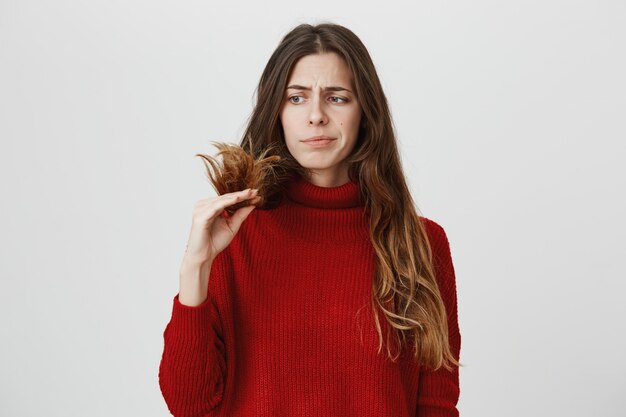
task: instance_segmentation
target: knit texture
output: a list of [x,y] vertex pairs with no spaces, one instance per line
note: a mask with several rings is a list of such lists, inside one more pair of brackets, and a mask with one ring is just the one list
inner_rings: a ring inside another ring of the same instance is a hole
[[[406,348],[394,363],[387,356],[385,344],[378,354],[379,340],[372,315],[370,300],[376,263],[358,183],[352,182],[336,187],[319,187],[299,178],[289,185],[279,206],[269,210],[256,209],[252,211],[229,246],[217,256],[211,267],[207,300],[198,306],[185,306],[174,295],[171,319],[164,331],[164,348],[159,370],[160,388],[170,412],[177,417],[223,416],[234,417],[350,416],[359,417],[458,417],[459,369],[431,371],[415,363],[412,350]],[[436,275],[448,315],[449,337],[453,354],[459,359],[461,339],[458,326],[456,284],[449,243],[443,227],[423,217],[434,254]],[[385,338],[387,327],[383,314],[378,313]]]

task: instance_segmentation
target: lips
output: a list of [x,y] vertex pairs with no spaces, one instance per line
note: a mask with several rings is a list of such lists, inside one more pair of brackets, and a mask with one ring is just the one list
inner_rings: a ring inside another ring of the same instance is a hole
[[325,136],[318,136],[303,140],[302,142],[306,147],[316,149],[322,149],[326,148],[331,147],[336,138],[332,138]]
[[301,142],[312,142],[331,141],[336,139],[327,136],[325,136],[321,135],[323,136],[317,136],[306,139]]

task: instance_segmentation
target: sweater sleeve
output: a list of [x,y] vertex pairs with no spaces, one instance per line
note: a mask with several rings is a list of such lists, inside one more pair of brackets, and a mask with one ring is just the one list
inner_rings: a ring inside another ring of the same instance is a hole
[[[178,293],[174,298],[171,319],[164,330],[164,347],[159,370],[159,383],[162,394],[170,412],[176,417],[193,417],[210,416],[212,411],[221,401],[225,384],[226,364],[222,328],[217,306],[210,290],[207,299],[199,306],[187,306],[180,303]],[[219,278],[211,274],[211,280]]]
[[[432,220],[427,220],[427,227],[435,264],[435,270],[440,290],[446,309],[448,321],[449,339],[451,351],[458,362],[460,356],[461,337],[458,323],[456,281],[454,267],[452,261],[449,242],[443,228]],[[418,391],[417,417],[459,417],[459,411],[456,407],[460,394],[458,365],[451,372],[442,367],[436,371],[421,367],[420,374],[420,381]]]

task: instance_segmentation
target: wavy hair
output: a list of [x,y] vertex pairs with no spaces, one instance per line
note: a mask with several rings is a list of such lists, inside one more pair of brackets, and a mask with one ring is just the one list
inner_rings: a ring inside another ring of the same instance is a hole
[[[369,234],[377,259],[376,277],[373,281],[371,302],[375,325],[379,336],[379,353],[384,342],[378,312],[382,312],[387,321],[387,353],[392,362],[397,359],[399,352],[393,356],[389,339],[391,330],[397,348],[412,341],[415,360],[436,370],[442,366],[449,370],[460,364],[451,352],[448,336],[448,326],[445,306],[437,284],[432,252],[425,226],[421,220],[408,188],[401,164],[388,103],[370,55],[360,39],[350,29],[329,22],[316,25],[300,24],[285,35],[269,59],[255,91],[256,101],[240,143],[248,156],[231,157],[224,146],[220,147],[224,160],[224,168],[238,170],[237,164],[253,167],[255,161],[261,166],[246,184],[232,181],[233,187],[227,190],[228,177],[212,178],[214,185],[221,182],[222,192],[239,190],[246,187],[263,188],[264,201],[259,208],[270,208],[284,188],[291,175],[309,176],[310,172],[296,161],[287,149],[279,114],[291,70],[299,59],[307,55],[334,52],[344,59],[353,74],[355,93],[362,109],[362,124],[354,149],[348,158],[350,179],[359,183],[369,221]],[[200,155],[210,163],[215,172],[219,170],[210,156]],[[267,169],[269,162],[274,162],[273,169]],[[268,173],[273,173],[272,181],[268,180]],[[231,147],[229,152],[238,152]]]

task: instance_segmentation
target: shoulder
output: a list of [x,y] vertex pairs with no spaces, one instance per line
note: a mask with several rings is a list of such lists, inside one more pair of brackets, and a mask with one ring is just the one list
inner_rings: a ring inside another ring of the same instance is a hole
[[445,264],[451,262],[451,251],[448,236],[444,227],[434,220],[419,215],[420,220],[424,225],[429,243],[431,247],[436,264]]
[[437,243],[443,240],[447,242],[447,235],[445,230],[440,224],[433,220],[423,216],[419,216],[420,221],[423,223],[425,228],[428,235],[429,240],[432,244]]
[[456,275],[449,241],[445,230],[440,224],[430,219],[420,216],[420,219],[424,224],[432,251],[433,261],[436,277],[440,290],[445,301],[449,308],[456,308],[451,306],[456,304]]

